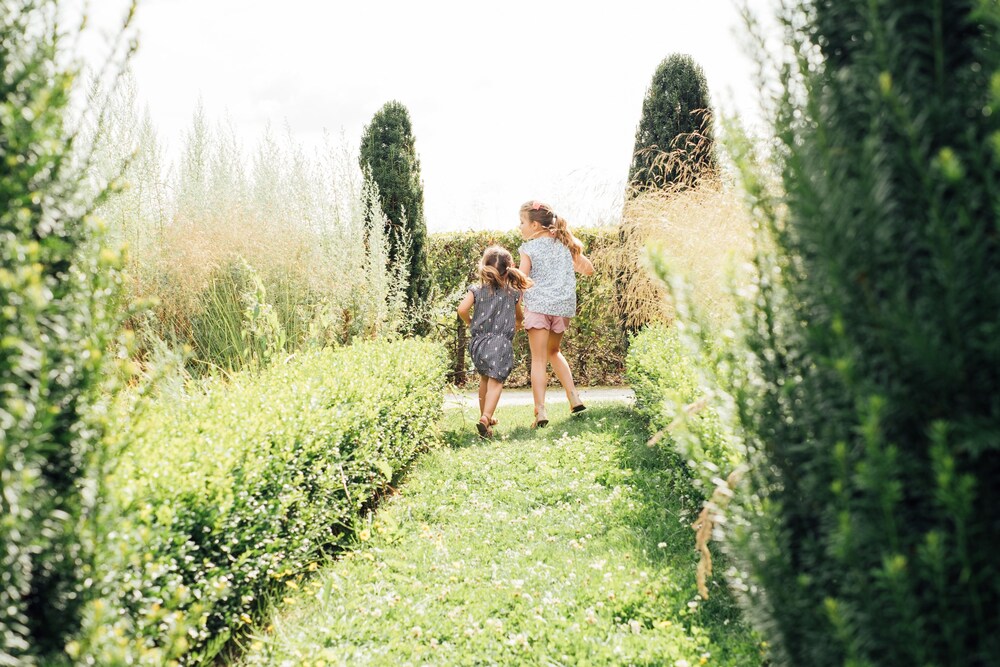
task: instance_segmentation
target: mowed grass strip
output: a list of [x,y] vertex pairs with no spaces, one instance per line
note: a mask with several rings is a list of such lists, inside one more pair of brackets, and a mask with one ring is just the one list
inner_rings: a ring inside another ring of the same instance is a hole
[[761,664],[760,649],[724,594],[705,602],[695,596],[693,539],[689,525],[695,510],[684,491],[690,488],[681,468],[666,465],[644,444],[648,434],[629,408],[598,405],[576,417],[557,417],[560,406],[552,406],[550,428],[531,431],[531,407],[501,409],[496,440],[484,442],[475,435],[473,411],[452,411],[445,417],[445,447],[422,457],[401,486],[401,492],[383,504],[370,523],[358,532],[358,545],[294,593],[245,654],[246,665],[741,665]]

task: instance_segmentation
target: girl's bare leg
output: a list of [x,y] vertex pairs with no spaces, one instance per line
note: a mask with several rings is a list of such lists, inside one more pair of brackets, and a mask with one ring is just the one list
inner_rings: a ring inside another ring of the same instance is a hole
[[559,333],[551,333],[547,342],[547,357],[548,361],[552,366],[554,372],[566,392],[569,403],[571,408],[581,404],[581,401],[577,392],[571,370],[565,358],[560,349],[561,341],[565,332]]
[[483,378],[488,381],[484,383],[487,387],[483,403],[482,416],[489,418],[491,423],[502,392],[503,385],[500,381],[493,378]]
[[478,394],[480,413],[482,415],[484,414],[486,397],[488,386],[488,382],[489,378],[487,376],[480,374],[480,382]]
[[531,356],[531,383],[536,417],[545,417],[544,405],[546,388],[548,381],[548,375],[547,368],[550,331],[546,329],[531,329],[527,331]]

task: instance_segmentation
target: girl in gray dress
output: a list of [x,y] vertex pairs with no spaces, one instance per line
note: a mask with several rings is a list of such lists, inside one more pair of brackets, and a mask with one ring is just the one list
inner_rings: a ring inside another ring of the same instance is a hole
[[458,308],[458,315],[471,329],[469,353],[480,376],[479,401],[481,417],[476,427],[481,437],[493,437],[492,426],[497,423],[493,417],[505,381],[513,368],[513,352],[512,345],[515,329],[520,327],[523,318],[521,299],[524,291],[532,285],[532,281],[514,265],[511,253],[502,247],[494,245],[486,249],[478,267],[480,285],[471,286]]

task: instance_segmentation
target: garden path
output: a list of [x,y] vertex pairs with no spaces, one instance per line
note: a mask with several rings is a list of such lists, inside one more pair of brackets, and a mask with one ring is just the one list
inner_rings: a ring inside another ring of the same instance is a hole
[[593,402],[589,410],[572,418],[565,409],[551,408],[549,429],[531,430],[532,407],[501,403],[495,440],[479,440],[474,427],[479,410],[466,404],[447,410],[442,433],[446,445],[421,457],[394,494],[357,531],[357,545],[314,576],[299,581],[265,631],[253,640],[244,661],[248,665],[661,665],[672,666],[760,664],[760,652],[725,596],[704,602],[696,598],[690,488],[685,474],[663,462],[657,450],[646,447],[647,430],[628,405]]
[[[579,389],[581,400],[586,404],[606,403],[617,402],[629,404],[634,403],[635,395],[629,387],[588,387]],[[502,410],[506,406],[533,405],[533,400],[530,388],[509,389],[505,388],[502,393],[498,409]],[[446,409],[461,407],[475,407],[478,402],[478,394],[476,389],[460,391],[452,391],[445,394],[444,405]],[[558,404],[567,402],[566,393],[560,388],[546,390],[546,405]]]

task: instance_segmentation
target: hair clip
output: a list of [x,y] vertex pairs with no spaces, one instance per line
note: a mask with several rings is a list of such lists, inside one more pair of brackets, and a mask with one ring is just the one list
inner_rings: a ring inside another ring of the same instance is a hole
[[535,202],[534,202],[532,206],[532,210],[538,211],[542,206],[542,203],[537,201]]

